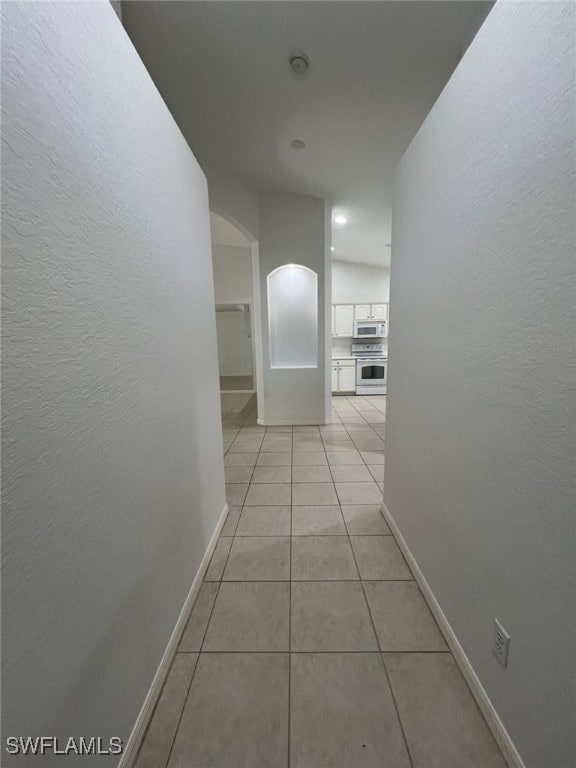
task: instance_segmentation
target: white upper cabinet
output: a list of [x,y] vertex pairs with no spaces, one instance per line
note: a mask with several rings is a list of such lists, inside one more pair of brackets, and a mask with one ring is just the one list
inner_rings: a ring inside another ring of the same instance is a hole
[[355,305],[355,320],[381,320],[388,321],[388,305],[384,303],[378,304],[359,304]]
[[371,304],[371,319],[388,321],[388,304]]
[[334,305],[334,317],[332,333],[333,336],[353,337],[354,308],[354,305]]
[[388,303],[378,303],[380,304],[332,305],[332,337],[353,337],[355,320],[369,321],[371,320],[388,322]]
[[355,311],[354,318],[357,320],[367,320],[371,319],[371,304],[356,304],[355,307]]

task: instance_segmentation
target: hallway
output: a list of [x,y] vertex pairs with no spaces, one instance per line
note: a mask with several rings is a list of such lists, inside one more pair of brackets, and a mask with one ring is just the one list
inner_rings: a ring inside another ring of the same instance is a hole
[[137,761],[137,768],[257,768],[267,766],[422,768],[432,766],[467,768],[504,768],[504,762],[392,536],[380,510],[384,457],[385,397],[340,397],[333,400],[333,424],[321,427],[260,427],[255,424],[255,395],[222,394],[227,490],[229,514]]
[[2,766],[157,768],[569,768],[576,766],[576,575],[574,339],[576,55],[575,2],[391,1],[259,2],[25,2],[0,3],[2,43],[2,573]]
[[253,391],[254,385],[254,381],[252,376],[220,376],[220,389],[225,392],[238,391]]

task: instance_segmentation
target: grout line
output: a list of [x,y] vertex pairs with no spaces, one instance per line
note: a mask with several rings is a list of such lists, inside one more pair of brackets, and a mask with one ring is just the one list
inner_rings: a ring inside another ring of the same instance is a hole
[[[207,630],[214,610],[220,589],[221,581],[219,581],[215,597],[211,608],[209,617],[204,630],[199,650],[196,652],[189,652],[192,653],[197,653],[196,663],[189,683],[181,710],[171,743],[166,762],[165,768],[169,765],[172,753],[180,727],[183,716],[189,697],[195,675],[199,664]],[[178,652],[178,650],[174,658],[176,659]],[[203,582],[201,587],[207,582]],[[190,619],[192,616],[191,612]]]
[[[266,650],[252,650],[239,649],[235,650],[225,650],[203,651],[203,655],[210,654],[271,654],[280,655],[299,654],[370,654],[379,656],[392,654],[397,655],[403,654],[412,656],[426,654],[433,655],[442,654],[451,655],[451,651],[447,650],[441,651],[394,651],[368,650],[301,650],[289,652],[285,650],[276,650],[272,651]],[[179,652],[180,655],[198,653],[190,651]]]
[[287,766],[290,768],[291,760],[291,687],[292,665],[292,636],[291,632],[292,622],[292,556],[293,534],[293,472],[294,450],[294,432],[292,428],[292,441],[290,455],[290,476],[291,480],[290,485],[290,529],[289,552],[289,614],[288,637],[288,702],[287,725]]
[[[223,579],[222,583],[276,583],[280,582],[284,583],[288,583],[290,579],[277,579]],[[292,579],[292,581],[300,583],[305,581],[324,582],[333,582],[340,581],[357,582],[362,579],[355,578],[353,579],[349,578],[347,579],[343,578],[331,579],[326,578],[318,579],[308,577],[304,579]],[[406,579],[365,579],[366,582],[409,582],[416,581],[412,578]],[[307,534],[298,538],[315,538],[315,534]],[[219,583],[213,581],[205,583]],[[341,539],[345,535],[339,535]],[[282,538],[290,538],[286,536]],[[261,538],[259,537],[251,537],[254,538]],[[327,536],[324,538],[331,538]]]
[[[377,432],[364,415],[349,397],[343,402],[349,407],[344,409],[343,414],[345,418],[347,413],[355,412],[361,420],[348,423],[342,420],[336,408],[332,408],[332,422],[342,426],[344,430],[334,433],[317,431],[320,437],[320,448],[319,452],[323,452],[327,464],[322,466],[328,466],[332,484],[336,493],[337,503],[346,533],[336,535],[346,535],[358,575],[357,579],[337,579],[333,580],[321,579],[315,580],[311,579],[295,580],[293,576],[292,559],[292,548],[295,537],[293,530],[293,513],[294,459],[295,454],[294,429],[290,431],[292,437],[290,451],[290,523],[289,540],[290,544],[289,561],[289,594],[288,657],[289,664],[288,677],[288,739],[287,760],[289,768],[291,763],[291,686],[292,664],[292,637],[291,633],[292,621],[292,582],[309,581],[315,582],[338,581],[344,581],[354,583],[360,583],[371,621],[378,648],[380,645],[366,595],[364,581],[361,577],[356,556],[352,546],[351,536],[345,519],[342,512],[342,504],[336,486],[333,467],[327,459],[327,454],[332,446],[327,446],[324,441],[324,435],[345,437],[345,441],[350,443],[361,457],[361,463],[355,466],[368,467],[367,461],[362,454],[362,450],[381,450],[379,449],[360,449],[352,435],[356,427],[366,428],[366,436],[370,439],[383,439],[381,435]],[[376,651],[360,651],[355,653],[373,654],[377,653],[384,671],[391,693],[392,698],[412,768],[413,764],[404,730],[383,658],[383,653],[380,649]],[[262,450],[262,446],[267,434],[273,434],[264,429],[263,439],[258,448],[256,459],[247,486],[247,492],[242,503],[240,516],[233,534],[233,544],[235,538],[240,538],[237,533],[239,522],[243,513],[250,488],[253,484],[255,470]],[[204,640],[211,618],[221,585],[224,580],[223,576],[230,556],[231,547],[227,555],[221,577],[219,581],[218,590],[202,642],[201,653],[212,653],[203,650]],[[218,653],[269,653],[284,654],[284,651],[222,651]],[[241,427],[239,427],[231,443],[230,448],[240,433]],[[414,579],[391,579],[381,581],[411,581]],[[278,582],[278,579],[270,580],[259,579],[250,582],[265,581]],[[294,651],[294,653],[313,653],[316,651]],[[311,536],[315,535],[327,537],[331,534],[308,534]],[[338,654],[342,651],[326,651],[322,653],[333,653]],[[379,408],[373,406],[375,411],[385,415]],[[251,416],[247,416],[242,426],[244,426]],[[362,403],[369,402],[362,398]],[[311,434],[317,434],[312,429]],[[374,478],[373,483],[378,482]],[[361,481],[349,481],[353,482],[363,482]],[[341,466],[335,464],[334,467]]]
[[[178,655],[178,649],[173,658],[168,671],[163,682],[157,699],[145,729],[133,762],[134,766],[138,766],[138,761],[141,754],[158,708],[169,678],[174,666],[175,661]],[[163,768],[167,768],[172,748],[172,744],[171,744],[170,749]],[[191,679],[193,678],[198,661],[197,658]],[[184,704],[178,722],[178,726],[184,709]],[[188,688],[184,703],[185,704],[188,693]],[[177,728],[172,743],[175,738],[178,727]]]
[[[361,577],[360,582],[366,605],[377,644],[380,649],[379,657],[388,685],[396,713],[410,763],[410,765],[414,768],[413,760],[410,751],[406,735],[390,680],[386,666],[383,659],[382,652],[372,613],[366,593],[364,581]],[[348,526],[344,518],[344,523],[348,534],[349,544],[360,576],[360,570],[358,566],[356,555],[352,546],[351,537],[348,530]],[[363,456],[364,466],[367,466]],[[347,433],[348,429],[345,424]]]
[[[342,511],[342,507],[334,479],[333,477],[333,484],[337,500],[338,500],[338,505],[342,522],[343,522],[346,533],[347,538],[350,549],[352,550],[351,543],[345,519]],[[324,445],[324,451],[330,470],[331,476],[332,474],[331,468],[328,460],[326,448]],[[358,574],[358,578],[360,579],[360,575],[358,567],[355,561],[356,569]],[[355,580],[349,580],[352,581],[357,581]]]
[[[412,758],[401,718],[386,667],[382,657],[382,651],[378,635],[369,602],[367,597],[363,578],[360,578],[360,584],[376,641],[379,651],[380,662],[384,671],[398,720],[405,745],[411,766],[414,768],[414,764]],[[360,572],[355,553],[350,540],[350,547],[358,570]],[[348,527],[345,520],[346,530],[348,531]],[[350,533],[348,535],[350,539]]]
[[404,725],[401,718],[396,699],[387,668],[383,658],[383,653],[381,653],[380,658],[391,694],[392,699],[398,720],[405,744],[409,760],[412,768],[414,768],[414,762],[410,750],[407,737],[405,732]]
[[[388,685],[394,706],[409,759],[410,765],[414,768],[413,760],[410,751],[406,735],[390,680],[386,666],[384,662],[377,632],[371,609],[367,597],[363,578],[360,582],[369,615],[378,646],[380,649],[380,659]],[[348,527],[345,520],[346,529],[350,540],[350,546],[357,566],[356,556],[352,547],[350,535],[348,531]],[[362,456],[365,467],[367,465]]]
[[[181,711],[179,716],[178,721],[170,747],[165,765],[166,768],[169,764],[173,749],[180,727],[184,711],[189,698],[193,682],[203,651],[204,644],[209,625],[217,602],[223,578],[235,537],[235,532],[238,526],[244,505],[244,502],[241,506],[241,511],[233,536],[228,538],[232,538],[232,543],[228,551],[222,570],[221,575],[217,583],[217,588],[216,593],[204,631],[199,649],[197,653],[197,658],[193,673],[188,686]],[[240,425],[232,443],[233,443],[240,432],[241,427]],[[206,583],[215,583],[213,582],[207,582],[205,578],[204,579],[201,588]],[[178,653],[177,649],[174,659],[176,659]],[[211,558],[208,568],[210,567],[212,560]],[[222,537],[220,534],[218,542]],[[224,424],[222,424],[222,429],[224,429]],[[218,543],[215,548],[215,552]],[[152,717],[150,721],[152,723]],[[224,455],[228,452],[227,450]],[[245,421],[249,418],[247,417]],[[227,521],[223,524],[225,525]]]

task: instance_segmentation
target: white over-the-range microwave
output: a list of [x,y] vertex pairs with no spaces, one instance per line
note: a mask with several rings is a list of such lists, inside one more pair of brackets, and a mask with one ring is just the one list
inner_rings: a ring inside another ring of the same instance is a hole
[[356,320],[354,323],[354,338],[361,339],[366,339],[383,338],[387,335],[386,331],[387,329],[385,321],[376,321]]

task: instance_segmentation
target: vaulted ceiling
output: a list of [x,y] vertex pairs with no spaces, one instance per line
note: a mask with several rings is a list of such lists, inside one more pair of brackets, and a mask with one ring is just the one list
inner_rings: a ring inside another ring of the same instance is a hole
[[[414,0],[380,1],[269,0],[261,3],[249,0],[169,1],[125,1],[122,5],[123,22],[141,57],[200,163],[209,162],[237,175],[258,188],[286,189],[325,198],[332,204],[334,214],[348,218],[346,226],[333,225],[334,258],[364,263],[389,264],[390,252],[392,181],[395,167],[493,4],[471,0],[422,2]],[[309,57],[309,70],[297,75],[289,65],[291,54],[303,51]],[[295,150],[290,143],[299,138],[306,146]]]

